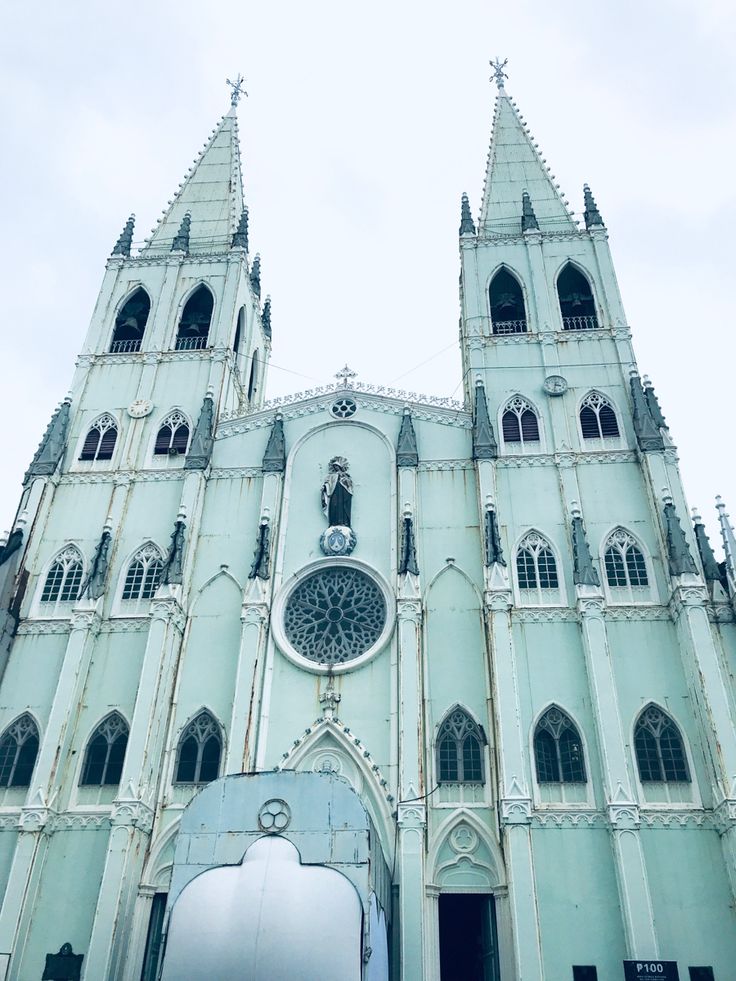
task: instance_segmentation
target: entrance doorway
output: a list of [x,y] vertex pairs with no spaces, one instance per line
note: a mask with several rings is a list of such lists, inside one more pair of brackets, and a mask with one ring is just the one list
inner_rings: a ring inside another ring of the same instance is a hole
[[494,896],[486,894],[441,894],[439,900],[440,976],[442,981],[500,981]]

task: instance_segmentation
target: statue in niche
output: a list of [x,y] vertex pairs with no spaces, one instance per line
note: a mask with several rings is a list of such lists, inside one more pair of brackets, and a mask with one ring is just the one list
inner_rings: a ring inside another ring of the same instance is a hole
[[353,489],[353,483],[348,470],[349,464],[347,459],[341,456],[335,456],[329,461],[328,472],[321,489],[321,501],[323,510],[327,518],[329,526],[320,539],[321,550],[327,555],[349,555],[358,541],[351,527],[351,520]]

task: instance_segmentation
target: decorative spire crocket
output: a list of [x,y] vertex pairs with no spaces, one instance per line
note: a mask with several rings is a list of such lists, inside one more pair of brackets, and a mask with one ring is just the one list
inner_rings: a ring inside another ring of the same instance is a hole
[[270,296],[267,296],[262,309],[261,317],[263,330],[266,337],[271,339],[272,335],[271,320],[271,300]]
[[706,581],[713,582],[719,582],[725,586],[723,571],[718,564],[701,517],[696,508],[692,508],[692,515],[696,541]]
[[283,419],[282,414],[276,413],[262,461],[262,468],[264,472],[283,473],[285,469],[286,458]]
[[539,230],[539,226],[532,204],[531,199],[527,191],[523,191],[522,196],[522,208],[521,229],[523,233],[530,230]]
[[572,517],[572,538],[574,563],[573,568],[573,580],[576,585],[600,586],[600,580],[593,563],[583,524],[581,511],[574,502],[571,509]]
[[487,503],[485,511],[485,565],[490,567],[495,563],[505,567],[507,563],[504,557],[501,542],[496,511],[492,503]]
[[498,449],[488,411],[483,383],[479,378],[476,383],[474,412],[472,436],[473,450],[473,459],[492,459],[497,457]]
[[584,184],[584,217],[586,229],[596,226],[603,227],[604,223],[598,209],[590,188],[588,184]]
[[260,265],[261,262],[259,254],[256,254],[252,264],[249,277],[252,288],[256,296],[260,299],[261,292]]
[[418,451],[416,435],[414,428],[410,411],[408,407],[405,407],[397,442],[397,465],[400,467],[411,467],[416,468],[418,465]]
[[171,251],[181,251],[188,255],[190,242],[191,213],[187,211],[182,220],[177,233],[172,242]]
[[67,396],[54,413],[24,478],[24,484],[32,477],[50,475],[54,473],[65,450],[70,415],[71,397]]
[[642,379],[643,383],[645,398],[651,415],[656,425],[661,429],[667,429],[669,428],[664,417],[652,383],[648,376],[644,375]]
[[460,236],[467,235],[476,235],[476,230],[471,211],[467,194],[463,192],[461,200],[461,221],[459,231]]
[[667,491],[664,496],[664,514],[670,573],[674,576],[680,576],[686,574],[693,574],[697,575],[698,571],[690,550],[684,531],[681,526],[672,498]]
[[244,207],[241,213],[237,228],[233,235],[231,244],[233,248],[242,248],[247,251],[248,249],[248,225],[249,217],[247,207]]
[[637,372],[633,369],[630,376],[630,384],[633,406],[633,424],[639,446],[642,451],[656,451],[664,449],[664,441],[659,428],[653,417],[647,401]]
[[399,574],[402,575],[409,573],[413,575],[419,575],[416,552],[416,546],[411,512],[406,510],[403,517],[399,569]]
[[213,393],[208,391],[204,399],[185,460],[185,469],[206,469],[210,460],[214,442],[214,410]]

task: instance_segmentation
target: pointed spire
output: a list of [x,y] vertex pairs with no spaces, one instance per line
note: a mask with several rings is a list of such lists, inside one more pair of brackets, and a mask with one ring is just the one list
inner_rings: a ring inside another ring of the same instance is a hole
[[479,378],[476,383],[473,428],[473,460],[497,458],[498,449],[488,412],[484,387],[482,382]]
[[54,413],[24,478],[24,484],[32,477],[50,475],[54,473],[65,450],[70,414],[71,396],[67,396]]
[[185,469],[206,469],[210,461],[214,440],[214,404],[212,391],[208,390],[203,402],[199,417],[193,433],[191,441],[184,465]]
[[247,207],[244,207],[241,213],[237,228],[232,238],[232,248],[241,248],[248,251],[248,226],[249,216]]
[[180,512],[177,518],[170,542],[168,554],[162,570],[160,582],[169,585],[181,585],[183,581],[183,559],[185,543],[185,533],[186,525],[184,519],[184,513]]
[[80,596],[88,595],[93,600],[99,599],[104,593],[105,585],[109,563],[109,554],[111,543],[111,530],[106,525],[96,548],[89,574],[80,591]]
[[132,243],[135,220],[135,215],[131,214],[127,220],[125,225],[113,248],[111,255],[113,256],[118,255],[126,257],[130,257]]
[[181,251],[188,255],[190,240],[191,218],[191,212],[186,212],[183,218],[177,233],[171,245],[171,251]]
[[495,509],[491,503],[486,505],[485,516],[485,565],[490,567],[494,562],[506,567],[506,562],[504,557],[501,543],[497,517]]
[[498,87],[478,233],[516,234],[519,228],[518,204],[524,191],[528,192],[541,231],[577,231],[577,226],[523,119],[503,87],[504,74],[496,75]]
[[572,517],[572,537],[574,565],[573,570],[573,580],[576,585],[600,586],[600,580],[593,563],[583,524],[581,511],[574,501],[571,509]]
[[647,375],[644,375],[642,379],[644,388],[644,394],[651,415],[655,423],[659,428],[668,429],[667,424],[656,395],[653,384]]
[[190,244],[190,251],[210,254],[229,250],[244,207],[236,112],[233,107],[220,121],[186,175],[175,196],[169,203],[141,253],[166,253],[177,235],[185,214],[189,211],[194,232]]
[[407,510],[404,514],[402,528],[401,548],[399,566],[399,574],[402,575],[408,573],[415,575],[419,575],[416,552],[416,546],[411,512]]
[[682,528],[671,496],[666,492],[664,496],[664,510],[666,537],[668,551],[670,572],[672,576],[680,576],[684,574],[698,574],[697,567],[693,558],[684,532]]
[[261,317],[263,330],[266,337],[271,339],[272,335],[271,320],[271,300],[270,296],[267,296],[262,309]]
[[637,372],[633,369],[630,374],[630,384],[633,406],[633,424],[639,446],[642,451],[656,451],[664,449],[664,441],[659,428],[653,418]]
[[701,560],[706,581],[717,582],[722,582],[723,577],[712,548],[702,519],[696,508],[692,508],[692,512],[696,541]]
[[460,236],[469,235],[476,235],[476,230],[472,215],[467,194],[463,192],[461,200],[461,221],[459,231]]
[[724,547],[726,575],[731,596],[736,596],[736,536],[730,522],[726,507],[721,497],[717,495],[716,502]]
[[260,269],[260,255],[256,254],[253,261],[250,272],[250,282],[254,292],[258,298],[260,298],[261,292]]
[[604,223],[598,209],[590,188],[588,184],[584,184],[584,217],[586,229],[596,226],[604,227]]
[[269,545],[270,545],[270,524],[268,515],[266,513],[261,519],[259,526],[254,557],[248,576],[249,579],[259,578],[263,580],[268,580],[270,576]]
[[521,229],[523,233],[530,230],[539,230],[539,226],[532,204],[531,199],[527,191],[523,191],[522,196],[522,210]]
[[283,423],[283,418],[279,412],[275,417],[262,462],[262,468],[264,472],[273,472],[284,473],[286,461],[285,438]]
[[418,452],[417,441],[410,410],[406,406],[402,420],[397,442],[397,466],[402,467],[409,467],[416,468],[418,465]]

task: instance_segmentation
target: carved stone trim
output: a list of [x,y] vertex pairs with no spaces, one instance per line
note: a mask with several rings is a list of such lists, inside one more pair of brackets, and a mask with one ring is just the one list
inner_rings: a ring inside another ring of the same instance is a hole
[[69,620],[30,620],[25,620],[20,623],[16,632],[19,635],[69,634],[71,628]]
[[396,613],[396,617],[399,622],[411,622],[416,624],[420,624],[422,620],[422,606],[420,601],[416,599],[404,599],[400,598],[397,600]]
[[148,630],[149,626],[149,620],[148,616],[140,616],[136,617],[120,618],[116,617],[102,622],[100,629],[102,633],[117,633],[144,632]]
[[506,612],[512,608],[513,604],[513,595],[511,589],[490,589],[485,591],[484,598],[486,606],[491,612]]
[[669,609],[663,606],[637,605],[621,606],[609,605],[606,610],[606,619],[611,621],[660,620],[671,620],[671,615]]
[[604,811],[578,810],[549,810],[537,809],[532,812],[531,823],[535,826],[542,828],[548,827],[559,828],[563,827],[580,828],[587,828],[608,826],[608,816]]
[[417,829],[426,827],[427,819],[427,810],[424,801],[411,801],[404,803],[398,803],[397,808],[397,824],[404,830],[409,828],[413,828]]
[[151,613],[151,619],[171,623],[179,632],[183,631],[186,621],[186,616],[178,600],[173,597],[163,597],[152,600]]
[[209,475],[210,479],[229,479],[258,478],[263,476],[263,471],[261,467],[226,468],[222,467],[220,468],[212,468]]
[[267,605],[262,603],[254,604],[243,604],[241,611],[241,623],[249,625],[261,626],[267,623],[269,615],[269,609]]
[[473,470],[475,466],[474,462],[469,459],[451,459],[446,460],[420,461],[417,467],[418,472],[451,471],[459,470],[460,471]]
[[530,798],[526,797],[511,797],[499,799],[501,822],[507,824],[527,824],[531,822],[532,808],[532,802]]
[[99,615],[95,610],[83,609],[76,609],[71,612],[70,626],[71,630],[88,630],[92,635],[96,635],[100,632],[101,624],[101,620]]
[[640,823],[639,805],[632,801],[619,800],[609,804],[607,808],[608,816],[611,825],[616,829],[625,829],[638,828]]
[[516,622],[577,622],[578,618],[578,611],[568,608],[557,607],[543,608],[515,608],[512,612],[512,619]]
[[150,833],[153,827],[154,811],[142,801],[134,798],[123,798],[115,801],[110,818],[111,826],[128,826],[137,828],[146,833]]

